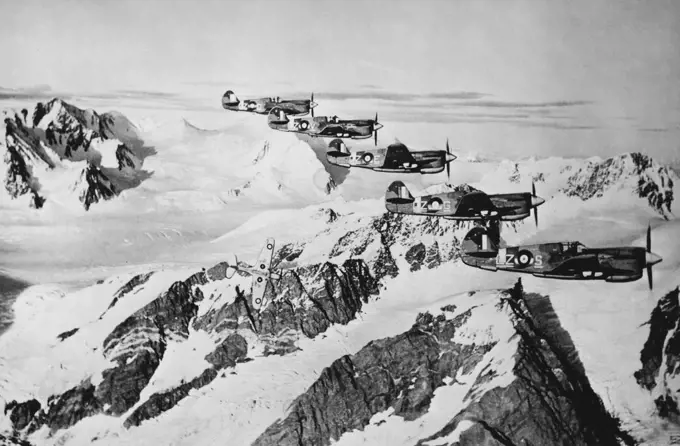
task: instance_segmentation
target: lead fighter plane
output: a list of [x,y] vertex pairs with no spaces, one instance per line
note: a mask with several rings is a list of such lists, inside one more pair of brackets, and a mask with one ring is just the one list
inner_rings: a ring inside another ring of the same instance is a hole
[[224,109],[234,111],[242,111],[260,114],[268,114],[274,107],[278,107],[290,115],[305,115],[311,112],[314,117],[314,107],[318,106],[314,101],[314,94],[312,93],[310,99],[283,99],[276,97],[249,99],[240,100],[232,90],[228,90],[222,97],[222,105]]
[[495,237],[490,237],[486,229],[478,226],[469,231],[462,244],[462,261],[467,265],[491,271],[500,270],[532,274],[538,277],[578,280],[588,280],[599,279],[608,282],[627,282],[639,280],[643,275],[643,269],[647,270],[649,289],[653,288],[652,266],[662,261],[661,257],[651,251],[651,227],[647,227],[647,248],[637,247],[588,248],[577,241],[536,244],[502,248],[498,248]]
[[341,139],[335,139],[328,144],[327,159],[329,163],[337,166],[365,168],[381,172],[413,173],[430,174],[442,172],[446,166],[447,171],[450,175],[450,168],[449,163],[457,158],[450,150],[448,139],[446,145],[446,150],[410,151],[403,143],[394,143],[385,148],[359,151],[352,153]]
[[489,195],[479,190],[468,192],[461,190],[456,190],[417,197],[413,197],[402,181],[395,181],[388,187],[385,197],[385,205],[388,212],[411,215],[436,216],[452,220],[480,220],[484,221],[495,220],[509,221],[520,220],[528,217],[533,208],[536,225],[538,222],[537,208],[546,201],[540,197],[536,196],[535,187],[532,182],[532,193],[513,193]]
[[270,128],[281,131],[306,134],[312,137],[335,137],[340,138],[363,139],[369,138],[374,135],[375,139],[375,143],[377,146],[377,131],[384,126],[378,122],[378,116],[376,112],[375,119],[355,120],[339,120],[337,116],[327,117],[326,116],[306,118],[298,118],[290,119],[284,109],[279,107],[275,107],[269,112],[268,119],[268,124]]
[[257,263],[252,267],[239,263],[236,255],[232,255],[232,257],[226,261],[226,277],[231,279],[236,271],[248,274],[252,276],[252,305],[255,310],[263,309],[269,304],[265,300],[265,293],[268,282],[273,284],[273,280],[279,280],[282,276],[280,272],[271,267],[271,263],[274,251],[275,242],[273,238],[268,238],[257,259]]

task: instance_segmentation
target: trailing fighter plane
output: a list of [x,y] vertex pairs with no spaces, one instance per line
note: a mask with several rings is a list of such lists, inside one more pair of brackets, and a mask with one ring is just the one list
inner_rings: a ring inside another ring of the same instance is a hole
[[417,197],[413,197],[402,181],[395,181],[388,187],[385,197],[385,204],[388,211],[394,213],[442,217],[453,220],[496,220],[509,221],[520,220],[528,217],[533,208],[536,226],[538,222],[537,207],[544,203],[544,199],[536,196],[534,184],[532,182],[532,193],[510,193],[489,195],[479,190],[468,192],[461,190],[456,190]]
[[222,105],[224,109],[234,111],[243,111],[260,114],[268,114],[273,107],[278,107],[290,115],[305,115],[311,112],[314,117],[314,109],[317,105],[314,101],[314,96],[313,92],[310,99],[282,99],[278,97],[273,97],[241,100],[236,96],[232,90],[228,90],[222,97]]
[[378,122],[378,117],[377,112],[374,120],[340,120],[336,116],[328,117],[324,116],[318,117],[289,119],[285,110],[279,107],[275,107],[269,112],[268,119],[268,123],[269,127],[276,130],[306,134],[312,137],[335,137],[340,138],[363,139],[370,138],[373,134],[375,138],[375,145],[377,145],[377,131],[384,126]]
[[329,143],[327,154],[327,160],[331,164],[343,167],[352,167],[365,168],[381,172],[394,172],[432,174],[442,172],[445,167],[450,175],[450,168],[449,163],[457,158],[450,150],[448,139],[446,145],[446,150],[411,151],[402,143],[394,143],[385,148],[370,150],[359,151],[352,153],[341,139],[335,139]]
[[576,241],[537,244],[502,248],[488,235],[486,229],[478,226],[469,231],[462,244],[462,261],[467,265],[491,271],[501,270],[534,274],[533,276],[560,279],[585,280],[601,279],[610,282],[628,282],[640,279],[646,267],[649,287],[653,288],[652,266],[662,261],[661,257],[651,251],[651,226],[648,227],[646,248],[636,247],[588,248]]
[[236,255],[232,255],[232,258],[227,260],[226,277],[231,279],[236,271],[242,272],[252,276],[252,304],[254,309],[258,310],[266,308],[268,302],[265,302],[264,294],[266,290],[267,284],[271,282],[273,287],[273,280],[279,280],[282,276],[280,271],[276,271],[271,267],[271,263],[274,251],[275,242],[273,238],[268,238],[257,259],[256,265],[252,267],[246,266],[238,262]]

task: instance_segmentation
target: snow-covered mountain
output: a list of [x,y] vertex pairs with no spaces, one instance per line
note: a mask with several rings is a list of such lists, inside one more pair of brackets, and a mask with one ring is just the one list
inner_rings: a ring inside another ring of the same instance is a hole
[[[14,304],[14,323],[0,339],[0,441],[38,445],[225,444],[390,444],[419,445],[490,444],[633,444],[665,440],[664,423],[676,423],[674,337],[677,315],[678,226],[672,212],[677,173],[638,153],[606,159],[535,159],[495,162],[480,158],[452,163],[453,187],[430,177],[408,176],[413,194],[475,188],[490,193],[530,191],[532,180],[544,199],[538,229],[531,219],[502,226],[506,243],[580,238],[599,247],[616,242],[644,246],[644,228],[652,220],[654,248],[665,260],[655,268],[655,292],[648,293],[646,281],[618,284],[555,281],[497,273],[471,269],[459,263],[459,245],[472,223],[386,213],[382,196],[391,176],[356,170],[336,178],[322,162],[316,147],[289,134],[270,131],[258,116],[238,117],[230,124],[208,129],[184,119],[163,122],[140,119],[134,126],[119,113],[98,114],[55,99],[18,118],[26,128],[6,137],[9,189],[43,210],[14,207],[0,237],[50,247],[49,263],[58,264],[61,251],[76,258],[78,245],[87,248],[81,268],[121,247],[126,266],[100,271],[107,279],[77,287],[43,283],[24,290]],[[226,277],[224,260],[231,251],[250,264],[269,235],[278,241],[273,263],[286,271],[280,282],[265,291],[270,304],[261,314],[252,310],[249,276]],[[64,222],[51,204],[70,202],[92,209]],[[201,232],[200,242],[153,251],[149,245]],[[72,238],[41,234],[41,225],[72,230]]]
[[[225,277],[225,265],[219,261],[208,269],[159,267],[116,276],[75,292],[64,292],[54,286],[36,286],[24,292],[15,304],[16,322],[0,339],[4,437],[40,444],[222,444],[226,436],[235,444],[436,444],[554,444],[569,440],[574,444],[634,444],[634,439],[648,438],[658,424],[644,405],[632,410],[612,402],[609,389],[625,376],[632,378],[635,368],[621,370],[618,378],[603,377],[590,361],[600,342],[585,341],[579,327],[575,335],[560,320],[582,312],[563,305],[565,301],[596,299],[607,287],[557,288],[531,277],[511,288],[517,277],[469,269],[457,261],[459,243],[470,224],[430,218],[396,216],[374,210],[375,202],[345,203],[338,199],[331,204],[311,206],[301,211],[273,211],[259,215],[214,242],[217,253],[240,242],[253,246],[276,228],[288,234],[275,254],[275,264],[287,271],[275,289],[267,288],[267,297],[274,301],[260,315],[251,309],[248,276]],[[639,324],[623,324],[617,318],[618,334],[637,329]],[[656,286],[667,287],[671,278],[658,273]],[[634,283],[623,291],[639,294]],[[654,395],[648,395],[646,404],[653,405]],[[626,310],[645,317],[638,309]]]
[[47,103],[38,102],[34,108],[30,122],[28,110],[23,118],[14,110],[6,110],[4,144],[6,149],[5,162],[7,166],[4,182],[3,201],[15,200],[28,195],[32,207],[41,208],[47,203],[54,201],[67,206],[77,201],[86,210],[101,199],[111,199],[121,191],[138,184],[149,174],[142,169],[143,159],[153,152],[145,146],[134,125],[120,113],[113,112],[100,114],[91,109],[84,110],[55,97]]

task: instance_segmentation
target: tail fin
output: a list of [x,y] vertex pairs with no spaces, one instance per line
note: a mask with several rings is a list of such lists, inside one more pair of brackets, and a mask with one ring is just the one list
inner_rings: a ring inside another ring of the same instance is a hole
[[276,124],[283,125],[288,123],[289,119],[285,112],[282,108],[277,106],[271,109],[268,116],[268,122],[271,126],[271,124]]
[[346,157],[351,155],[351,153],[347,147],[342,139],[336,138],[329,143],[328,147],[327,156],[338,157]]
[[400,204],[412,203],[415,199],[410,192],[404,183],[400,181],[395,181],[391,183],[386,192],[385,198],[387,203]]
[[227,90],[229,91],[226,91],[222,98],[222,104],[225,109],[228,106],[235,106],[237,105],[241,102],[232,90]]
[[225,274],[227,279],[228,279],[232,278],[237,270],[238,262],[237,256],[234,254],[230,254],[227,258],[225,262],[227,266],[226,265],[226,270]]
[[498,252],[498,241],[494,235],[487,229],[479,226],[476,226],[466,234],[461,247],[464,256],[489,257],[495,257]]
[[477,226],[467,233],[462,244],[461,249],[462,253],[461,258],[462,262],[466,265],[492,271],[497,271],[496,261],[496,257],[498,253],[498,240],[483,227]]

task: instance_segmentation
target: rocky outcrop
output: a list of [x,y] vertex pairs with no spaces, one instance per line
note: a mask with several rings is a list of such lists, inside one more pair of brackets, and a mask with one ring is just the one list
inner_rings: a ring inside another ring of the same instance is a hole
[[661,298],[652,312],[649,322],[649,336],[642,349],[640,357],[642,366],[634,375],[638,384],[652,393],[659,416],[680,425],[680,414],[678,394],[680,390],[680,378],[678,368],[680,361],[680,332],[679,328],[680,316],[679,297],[680,289],[676,288]]
[[[312,338],[324,331],[333,323],[345,324],[351,321],[366,302],[371,294],[377,293],[376,283],[364,262],[360,260],[347,260],[340,266],[327,262],[323,264],[300,267],[290,271],[278,282],[275,292],[269,285],[265,292],[265,301],[271,302],[256,318],[251,312],[251,306],[246,299],[237,299],[198,317],[192,327],[197,330],[216,331],[246,329],[257,333],[265,344],[269,344],[271,350],[284,354],[296,349],[295,343],[286,336],[291,336],[296,339],[299,334]],[[208,270],[208,277],[222,277],[218,270]]]
[[413,327],[401,335],[371,342],[356,354],[344,356],[325,369],[317,381],[293,402],[287,416],[272,425],[254,442],[252,446],[329,445],[347,432],[364,429],[378,412],[410,421],[426,417],[436,389],[446,386],[459,390],[464,397],[450,400],[450,421],[433,434],[412,442],[419,445],[483,444],[488,445],[546,445],[550,444],[603,445],[634,444],[634,440],[619,428],[618,421],[608,414],[599,398],[591,388],[570,338],[560,325],[547,297],[524,294],[520,285],[502,294],[498,301],[473,304],[466,309],[444,308],[436,317],[428,313],[419,315]]
[[78,197],[86,211],[91,205],[100,201],[111,199],[117,195],[117,191],[115,187],[99,167],[93,164],[90,164],[83,170],[77,183],[73,186],[73,190],[78,192]]
[[118,164],[118,170],[122,170],[126,168],[135,170],[137,163],[136,158],[131,150],[124,144],[118,144],[116,151],[116,157]]
[[134,277],[114,293],[112,300],[107,309],[99,318],[100,319],[112,308],[117,304],[119,300],[123,298],[127,295],[143,285],[151,278],[154,273],[152,270],[151,272],[134,276]]

